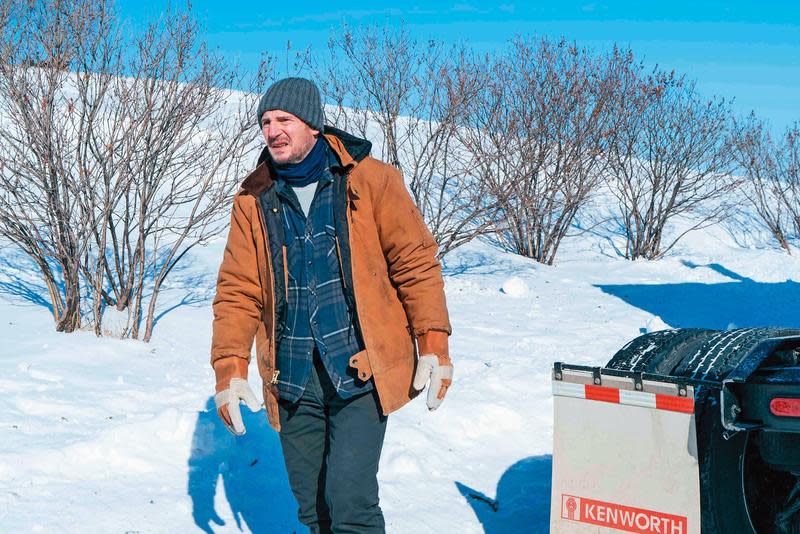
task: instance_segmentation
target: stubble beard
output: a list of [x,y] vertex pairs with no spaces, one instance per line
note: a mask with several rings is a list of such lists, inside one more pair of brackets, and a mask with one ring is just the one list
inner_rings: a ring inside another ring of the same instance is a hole
[[290,150],[295,146],[291,141],[288,146],[289,151],[284,153],[282,157],[277,157],[269,146],[268,148],[273,162],[280,164],[294,164],[302,162],[308,155],[316,143],[317,137],[312,136],[311,140],[299,150]]

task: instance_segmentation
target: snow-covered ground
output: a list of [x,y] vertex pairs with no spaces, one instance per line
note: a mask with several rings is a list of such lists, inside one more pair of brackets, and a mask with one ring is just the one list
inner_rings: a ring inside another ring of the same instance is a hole
[[[390,418],[380,470],[381,500],[389,533],[547,532],[552,440],[552,407],[549,372],[553,360],[600,365],[625,343],[640,333],[669,327],[699,326],[716,328],[768,325],[799,326],[800,284],[792,280],[800,270],[800,259],[769,248],[740,248],[719,226],[691,234],[664,260],[630,262],[614,256],[605,241],[587,235],[568,240],[552,268],[474,243],[448,257],[445,266],[447,295],[454,332],[450,345],[457,375],[442,409],[429,414],[421,397]],[[95,337],[92,333],[56,334],[42,298],[47,298],[29,265],[6,246],[0,256],[0,532],[116,532],[147,533],[236,532],[279,533],[304,531],[295,520],[295,504],[288,486],[277,435],[268,427],[263,413],[244,411],[247,435],[233,439],[218,422],[213,409],[213,374],[208,362],[213,284],[223,244],[221,240],[196,252],[173,278],[161,302],[162,313],[150,344]],[[251,368],[252,383],[258,392],[256,371]]]

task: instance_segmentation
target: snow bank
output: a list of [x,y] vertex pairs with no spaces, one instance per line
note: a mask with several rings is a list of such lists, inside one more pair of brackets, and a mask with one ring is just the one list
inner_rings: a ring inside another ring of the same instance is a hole
[[[454,334],[450,340],[456,379],[442,408],[430,413],[420,399],[390,417],[380,470],[382,504],[390,533],[489,532],[546,532],[548,523],[552,411],[550,368],[553,360],[598,366],[638,334],[670,327],[800,326],[795,306],[800,297],[800,259],[766,248],[741,248],[725,233],[713,228],[696,233],[664,260],[630,262],[609,254],[605,241],[584,236],[564,242],[556,266],[544,266],[474,242],[448,257],[443,268]],[[11,274],[7,265],[0,274],[0,426],[0,523],[2,532],[300,532],[276,434],[267,426],[263,411],[244,414],[248,434],[238,439],[226,434],[213,409],[213,374],[208,364],[213,286],[224,243],[219,241],[193,252],[186,269],[164,289],[160,319],[150,344],[96,337],[87,331],[69,335],[54,333],[48,309],[35,303],[36,280]],[[255,369],[251,368],[252,385],[259,390]]]

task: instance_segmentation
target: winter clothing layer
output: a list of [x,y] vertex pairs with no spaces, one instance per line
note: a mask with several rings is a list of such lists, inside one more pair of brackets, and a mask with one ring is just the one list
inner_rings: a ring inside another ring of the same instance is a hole
[[216,393],[214,399],[215,405],[218,410],[224,407],[232,424],[228,424],[224,419],[223,422],[228,430],[233,434],[239,436],[245,434],[245,428],[242,420],[240,402],[244,401],[247,406],[252,412],[256,412],[260,410],[260,404],[257,400],[246,379],[240,378],[231,379],[227,388],[220,392]]
[[319,137],[309,153],[301,162],[280,164],[275,162],[271,162],[272,168],[275,172],[276,178],[287,183],[293,187],[302,187],[318,181],[322,176],[323,172],[328,168],[328,151],[327,144],[322,137]]
[[260,127],[264,112],[277,109],[291,113],[302,120],[313,129],[322,131],[324,123],[324,112],[320,93],[315,83],[307,79],[295,77],[291,77],[277,81],[269,87],[260,100],[257,109],[257,123]]
[[336,533],[381,534],[385,532],[384,519],[379,505],[377,473],[388,418],[382,414],[374,390],[345,400],[337,394],[319,358],[315,357],[311,377],[303,395],[298,402],[291,403],[281,398],[279,405],[281,427],[280,438],[290,484],[299,506],[298,520],[309,527],[310,532]]
[[316,191],[316,183],[303,187],[294,187],[292,188],[298,200],[303,213],[307,216]]
[[[372,382],[358,379],[355,369],[349,366],[349,358],[364,348],[356,333],[354,311],[349,308],[344,291],[336,246],[336,232],[333,214],[333,175],[326,164],[307,218],[303,214],[294,190],[283,180],[277,180],[274,187],[281,205],[280,210],[284,236],[286,269],[288,273],[286,288],[286,305],[284,329],[277,345],[277,369],[281,371],[277,383],[280,398],[295,402],[302,395],[311,367],[312,353],[316,347],[337,391],[344,398],[372,389]],[[338,162],[332,154],[331,166],[338,167]],[[267,224],[274,224],[274,218],[267,217]]]
[[[413,342],[416,338],[419,353],[448,357],[448,336],[451,331],[444,294],[441,267],[436,258],[437,246],[409,194],[398,170],[369,156],[370,143],[333,128],[328,128],[324,138],[340,163],[333,184],[334,224],[346,298],[356,312],[364,349],[349,359],[362,381],[373,378],[383,413],[388,414],[400,408],[418,393],[412,386],[416,356]],[[278,309],[285,304],[286,270],[282,255],[282,240],[267,231],[264,216],[277,216],[279,209],[269,168],[263,160],[245,179],[234,200],[229,235],[218,278],[215,298],[211,360],[215,368],[238,368],[223,361],[230,358],[249,360],[254,337],[259,371],[264,381],[265,403],[270,424],[277,430],[281,429],[277,406],[276,371],[276,327],[286,328]]]

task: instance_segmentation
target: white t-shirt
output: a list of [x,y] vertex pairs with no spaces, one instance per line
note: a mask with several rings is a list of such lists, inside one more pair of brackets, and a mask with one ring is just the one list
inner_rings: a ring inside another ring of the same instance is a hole
[[309,210],[315,194],[317,186],[317,182],[316,181],[304,186],[295,186],[293,189],[299,201],[302,210],[305,216],[308,217]]

